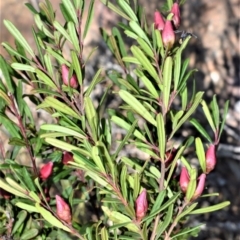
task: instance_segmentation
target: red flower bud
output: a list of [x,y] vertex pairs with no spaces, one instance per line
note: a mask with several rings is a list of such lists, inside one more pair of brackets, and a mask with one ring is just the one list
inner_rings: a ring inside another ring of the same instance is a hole
[[170,20],[166,20],[164,28],[162,32],[162,37],[163,43],[166,48],[171,49],[174,44],[175,40],[175,34],[173,29],[172,22]]
[[187,189],[190,179],[189,174],[186,167],[182,167],[180,175],[180,180],[179,182],[181,190],[185,193],[186,193]]
[[180,11],[178,3],[174,3],[171,9],[171,13],[172,13],[174,14],[172,18],[173,24],[174,22],[174,27],[177,29],[180,25]]
[[155,10],[154,17],[154,25],[155,29],[162,30],[163,30],[165,23],[165,22],[160,12],[156,11]]
[[166,155],[165,160],[165,167],[167,168],[171,163],[175,157],[177,150],[174,148],[173,148],[169,151],[167,151],[165,155]]
[[216,152],[215,145],[213,144],[211,144],[207,150],[206,155],[206,172],[207,174],[211,172],[215,167],[216,163]]
[[65,165],[67,165],[69,161],[73,161],[73,154],[69,152],[64,151],[63,154],[62,163]]
[[69,83],[69,86],[76,89],[78,86],[78,81],[76,76],[74,73],[70,79],[68,79],[69,75],[69,68],[64,64],[61,66],[62,70],[62,78],[63,82],[67,87]]
[[148,209],[147,194],[147,193],[146,189],[143,189],[143,190],[136,200],[135,205],[136,211],[136,215],[137,221],[141,221],[141,219],[145,216]]
[[12,194],[1,188],[0,189],[0,197],[5,198],[3,199],[7,199],[6,200],[11,198]]
[[40,172],[40,177],[43,181],[44,180],[48,179],[51,174],[52,174],[53,166],[53,162],[50,162],[45,164],[41,167]]
[[71,211],[69,206],[68,205],[60,196],[56,195],[55,198],[56,196],[56,209],[58,217],[62,220],[68,223],[69,225],[71,222]]
[[199,178],[199,181],[197,187],[193,196],[191,200],[195,200],[197,198],[201,195],[203,191],[205,186],[206,174],[202,173]]

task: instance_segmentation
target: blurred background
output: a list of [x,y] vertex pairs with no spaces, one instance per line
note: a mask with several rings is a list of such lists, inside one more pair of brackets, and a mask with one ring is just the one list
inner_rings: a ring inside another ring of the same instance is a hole
[[[240,0],[188,0],[181,10],[182,23],[180,29],[195,34],[198,38],[192,38],[189,46],[185,51],[185,56],[190,58],[190,68],[196,68],[200,71],[195,75],[198,90],[202,90],[206,91],[205,97],[209,101],[215,93],[221,108],[228,99],[230,102],[230,107],[224,131],[221,140],[218,153],[218,164],[215,171],[209,175],[207,182],[207,188],[209,192],[220,192],[219,196],[209,200],[212,202],[202,200],[201,203],[204,207],[210,204],[218,203],[225,200],[231,200],[231,205],[224,210],[198,217],[194,217],[190,224],[196,224],[202,222],[207,222],[205,226],[197,239],[202,240],[240,240],[240,41],[239,37],[240,17]],[[109,30],[117,22],[117,16],[106,8],[98,1],[96,1],[94,18],[92,26],[85,43],[85,49],[86,53],[94,46],[98,46],[98,56],[94,56],[90,65],[87,69],[89,76],[93,76],[96,70],[101,66],[109,69],[118,67],[113,63],[111,54],[102,40],[99,31],[99,26]],[[27,1],[21,0],[10,0],[6,1],[0,0],[0,42],[9,42],[12,46],[15,41],[3,25],[3,19],[8,19],[20,30],[31,46],[35,46],[31,34],[31,28],[34,24],[33,17],[24,4]],[[145,1],[140,0],[144,7],[147,15],[147,19],[150,24],[153,20],[153,16],[155,9],[160,10],[160,1],[154,0]],[[58,7],[60,0],[51,0],[59,20],[62,20]],[[47,121],[47,116],[36,114],[36,120]],[[38,10],[38,0],[29,0]],[[6,53],[1,45],[0,53],[7,58]],[[1,139],[6,134],[0,129]],[[6,148],[7,146],[7,135],[6,138]],[[98,94],[101,94],[101,88]],[[201,112],[199,116],[201,119]]]

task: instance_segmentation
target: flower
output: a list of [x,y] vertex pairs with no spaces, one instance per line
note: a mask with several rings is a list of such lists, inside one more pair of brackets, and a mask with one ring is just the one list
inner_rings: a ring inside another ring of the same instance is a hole
[[175,34],[173,29],[172,22],[170,20],[166,20],[164,28],[162,32],[162,37],[163,43],[166,48],[171,49],[174,44],[175,40]]
[[136,215],[137,221],[141,221],[141,220],[146,214],[148,207],[147,197],[147,193],[146,189],[143,189],[143,190],[136,200],[135,205],[136,211]]
[[163,30],[165,23],[163,18],[160,12],[156,11],[155,10],[154,17],[154,25],[155,29],[162,30]]
[[40,172],[40,177],[43,181],[44,180],[48,179],[51,174],[52,174],[53,166],[53,162],[50,162],[45,164],[41,167]]
[[216,150],[215,146],[217,145],[211,144],[207,150],[206,153],[206,172],[207,174],[211,172],[215,167],[216,163]]
[[199,181],[197,187],[193,196],[191,199],[191,200],[195,200],[197,198],[201,195],[203,191],[205,186],[206,174],[202,173],[199,177]]
[[54,196],[56,197],[56,206],[57,216],[62,220],[68,223],[69,225],[71,222],[71,212],[70,208],[66,202],[58,195]]
[[190,179],[189,174],[186,167],[182,167],[180,175],[180,180],[179,182],[181,190],[185,193],[186,193],[188,185],[190,181]]
[[180,11],[178,3],[174,3],[171,9],[171,13],[172,13],[174,14],[172,18],[173,23],[175,28],[177,29],[180,25]]
[[62,163],[65,165],[67,165],[69,161],[73,161],[73,154],[69,152],[64,151],[63,154]]
[[69,83],[69,86],[76,89],[78,86],[78,82],[77,78],[75,74],[74,73],[70,79],[69,78],[69,68],[64,64],[61,66],[62,70],[62,76],[63,82],[67,87]]

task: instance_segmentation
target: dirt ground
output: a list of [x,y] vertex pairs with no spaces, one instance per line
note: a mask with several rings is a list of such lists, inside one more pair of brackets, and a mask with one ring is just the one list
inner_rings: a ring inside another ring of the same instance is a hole
[[[227,100],[230,100],[230,108],[225,129],[221,141],[218,153],[218,164],[216,169],[209,177],[207,183],[208,192],[220,192],[219,198],[210,199],[211,203],[204,200],[200,203],[204,206],[226,200],[231,200],[231,205],[224,210],[202,216],[201,218],[195,217],[192,222],[194,224],[201,222],[206,222],[206,226],[200,234],[198,238],[193,238],[200,240],[240,240],[240,48],[239,33],[240,11],[240,2],[236,0],[188,0],[181,10],[182,21],[182,25],[181,29],[196,34],[197,38],[192,40],[190,46],[185,52],[186,56],[190,57],[190,61],[191,67],[198,68],[199,72],[196,76],[197,85],[199,90],[205,90],[209,100],[215,92],[222,107]],[[0,29],[0,42],[6,41],[13,45],[13,39],[3,25],[2,20],[7,19],[13,22],[26,38],[29,43],[33,46],[33,41],[30,28],[33,24],[33,18],[24,5],[24,0],[0,0],[0,14],[1,18]],[[92,42],[100,44],[99,50],[107,52],[102,45],[100,35],[98,30],[99,24],[103,27],[108,27],[114,24],[116,17],[106,9],[97,0],[94,22],[87,40],[86,45],[92,46]],[[158,3],[161,2],[156,0],[148,1],[141,0],[146,10],[149,21],[153,18],[153,13],[155,9],[159,9]],[[99,57],[93,64],[91,71],[104,64],[108,66],[110,60],[108,59]],[[60,0],[52,0],[55,10]],[[0,53],[4,55],[6,54],[1,46]]]

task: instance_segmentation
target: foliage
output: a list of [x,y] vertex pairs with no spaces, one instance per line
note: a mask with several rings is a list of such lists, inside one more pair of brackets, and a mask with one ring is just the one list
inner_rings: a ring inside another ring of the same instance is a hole
[[[33,50],[19,31],[10,21],[4,19],[4,23],[15,39],[15,48],[6,43],[1,43],[12,58],[8,61],[1,56],[1,70],[4,78],[0,81],[0,123],[9,134],[9,143],[12,147],[11,151],[6,152],[1,144],[1,152],[3,159],[0,165],[1,176],[0,183],[2,201],[1,212],[0,234],[17,239],[152,239],[186,239],[190,236],[197,236],[201,226],[190,227],[185,224],[190,215],[215,211],[228,206],[229,201],[205,208],[198,208],[198,201],[202,194],[206,182],[198,181],[198,175],[205,181],[209,162],[215,167],[215,152],[224,126],[228,105],[228,101],[221,116],[215,95],[209,107],[203,98],[204,93],[191,89],[187,83],[194,75],[197,69],[188,70],[189,59],[183,60],[182,54],[191,39],[191,35],[182,37],[180,42],[175,40],[175,32],[167,35],[154,27],[154,23],[148,24],[142,7],[136,1],[119,0],[114,4],[107,0],[100,1],[125,20],[112,29],[112,33],[108,35],[106,31],[102,30],[102,36],[123,71],[104,73],[104,69],[99,69],[89,84],[86,80],[85,69],[91,54],[84,59],[83,52],[84,44],[94,13],[94,0],[90,1],[87,9],[84,0],[61,0],[60,9],[65,20],[63,25],[56,20],[54,10],[49,0],[39,4],[39,13],[31,4],[25,4],[34,16],[36,27],[32,31],[37,51]],[[189,122],[198,129],[200,136],[186,136],[180,145],[175,140]],[[45,123],[40,126],[34,121],[33,112],[40,110],[47,112],[51,118],[51,124]],[[209,134],[194,114],[200,105],[214,134]],[[96,107],[92,100],[93,91],[102,82],[106,83],[105,92]],[[108,109],[106,101],[112,92],[123,100],[119,109]],[[188,149],[194,145],[196,149],[196,155],[199,160],[199,169],[194,168],[185,154]],[[140,152],[147,153],[143,159],[121,154],[125,148],[134,146]],[[23,147],[27,151],[32,163],[27,167],[15,160]],[[174,2],[169,1],[164,5],[166,22],[171,20],[175,13],[170,11]],[[125,136],[118,143],[113,131],[114,124],[125,131]],[[180,163],[186,168],[182,180],[178,181]],[[204,139],[214,148],[211,153],[205,154],[207,148]],[[125,36],[132,38],[132,46],[128,47],[125,43]],[[64,53],[65,45],[69,46],[69,61]],[[82,25],[83,12],[87,12],[86,25]],[[37,159],[43,160],[46,164],[39,169]],[[31,93],[25,93],[24,89],[27,84],[31,89]],[[95,212],[96,220],[88,217]],[[204,197],[218,196],[215,192]],[[29,101],[36,107],[30,108]],[[180,101],[180,105],[176,105],[176,100]]]

